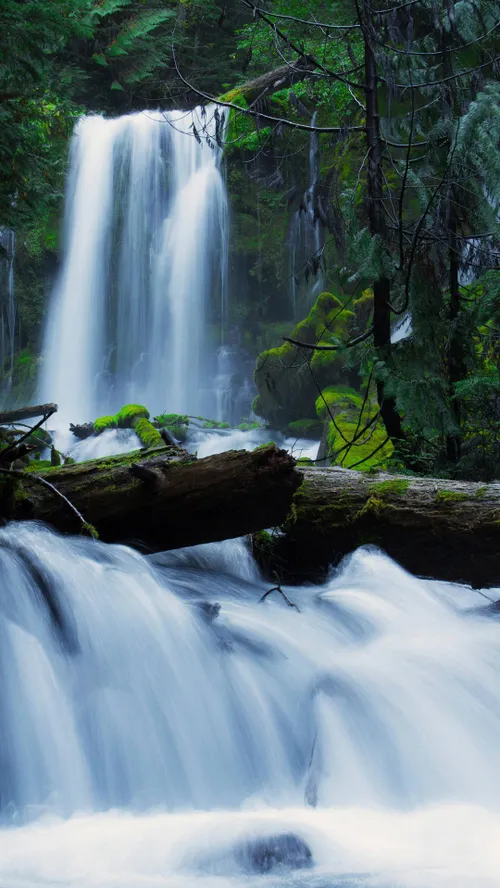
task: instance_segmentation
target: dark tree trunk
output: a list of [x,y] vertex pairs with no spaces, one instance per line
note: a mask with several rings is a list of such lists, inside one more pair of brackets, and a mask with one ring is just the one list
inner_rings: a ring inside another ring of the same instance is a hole
[[448,435],[446,440],[447,458],[452,462],[459,461],[461,453],[461,437],[460,433],[461,417],[459,401],[453,397],[455,384],[464,377],[464,365],[463,352],[460,339],[460,332],[457,328],[457,321],[461,310],[459,279],[459,246],[456,234],[456,224],[453,218],[449,223],[450,231],[449,266],[450,292],[449,314],[450,332],[448,347],[448,368],[449,390],[453,414],[458,430],[456,434]]
[[[378,237],[382,243],[387,237],[383,203],[384,193],[378,98],[376,62],[372,47],[371,30],[373,26],[371,21],[363,21],[365,57],[366,124],[368,153],[367,184],[370,230],[372,237]],[[374,281],[373,287],[374,299],[374,343],[381,360],[389,362],[391,350],[390,282],[385,276]],[[383,382],[378,382],[377,387],[378,399],[382,417],[389,437],[395,441],[404,437],[399,416],[394,399],[385,395]]]

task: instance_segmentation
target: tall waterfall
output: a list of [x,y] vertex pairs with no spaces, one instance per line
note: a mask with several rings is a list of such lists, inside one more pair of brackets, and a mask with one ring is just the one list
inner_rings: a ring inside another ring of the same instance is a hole
[[225,186],[220,170],[223,123],[215,107],[187,112],[142,112],[114,119],[92,116],[79,120],[72,141],[67,189],[62,268],[54,290],[46,331],[40,396],[58,403],[64,419],[87,421],[130,402],[144,403],[154,412],[212,413],[215,354],[221,340],[210,341],[209,330],[220,330],[224,304],[227,245],[227,206]]
[[[324,239],[319,223],[317,190],[319,175],[319,140],[316,131],[311,131],[309,146],[309,184],[303,196],[298,210],[293,214],[288,236],[288,245],[290,268],[290,287],[292,318],[299,320],[321,292],[323,288],[323,276],[320,264],[322,246]],[[311,127],[315,125],[317,112],[314,112],[311,121]]]
[[500,884],[500,690],[500,624],[484,598],[468,589],[414,579],[377,551],[359,550],[323,587],[286,590],[299,610],[288,607],[278,593],[259,603],[266,588],[242,542],[232,541],[161,555],[151,561],[124,547],[59,537],[31,522],[0,529],[1,598],[0,603],[0,788],[0,884],[5,888],[37,886],[211,888],[372,888],[491,888]]

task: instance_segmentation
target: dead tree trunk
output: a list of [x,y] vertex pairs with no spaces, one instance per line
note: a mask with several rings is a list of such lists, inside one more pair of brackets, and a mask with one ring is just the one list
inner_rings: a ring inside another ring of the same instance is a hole
[[247,535],[265,528],[279,527],[277,534],[255,534],[254,543],[258,558],[270,574],[277,573],[280,582],[316,581],[325,577],[329,567],[361,545],[372,544],[382,548],[401,565],[418,575],[482,586],[500,585],[500,483],[487,485],[380,474],[373,476],[336,468],[297,468],[292,457],[272,444],[252,452],[232,451],[198,460],[177,448],[165,447],[48,470],[39,474],[70,501],[69,503],[28,474],[0,474],[0,515],[5,519],[39,519],[63,532],[79,533],[84,520],[95,527],[102,541],[123,542],[152,552]]
[[361,545],[370,544],[381,548],[404,567],[416,575],[469,584],[479,588],[500,585],[500,483],[487,485],[426,478],[412,478],[382,474],[368,476],[360,472],[333,468],[321,469],[299,469],[304,481],[295,494],[291,510],[280,534],[273,538],[258,536],[254,539],[257,554],[271,574],[276,571],[283,581],[315,581],[325,577],[329,567]]
[[[295,462],[290,455],[272,445],[250,452],[232,451],[198,460],[175,447],[165,447],[48,470],[39,474],[65,496],[104,541],[139,544],[156,551],[237,537],[284,521],[301,476],[295,471]],[[10,478],[5,474],[0,477],[0,514],[6,519],[39,519],[64,532],[77,533],[81,530],[81,522],[65,501],[30,475]]]

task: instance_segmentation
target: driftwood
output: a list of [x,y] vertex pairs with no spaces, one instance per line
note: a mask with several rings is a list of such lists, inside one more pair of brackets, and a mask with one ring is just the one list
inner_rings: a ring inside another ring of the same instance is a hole
[[291,511],[283,526],[283,533],[273,538],[258,534],[254,539],[256,554],[272,576],[276,571],[283,581],[317,581],[325,576],[329,565],[336,564],[345,556],[361,545],[371,544],[381,548],[404,567],[416,575],[470,584],[476,587],[500,586],[500,484],[485,484],[387,475],[382,473],[372,476],[358,472],[333,468],[298,469],[304,480],[294,496]]
[[[142,545],[152,552],[240,536],[283,521],[301,478],[290,455],[272,445],[251,452],[232,451],[198,460],[178,448],[164,447],[57,468],[38,473],[40,477],[54,486],[97,532],[101,540]],[[8,519],[39,519],[64,532],[79,533],[82,523],[62,498],[27,474],[24,478],[3,476],[0,491],[0,515]]]
[[0,412],[0,425],[5,425],[21,421],[25,419],[35,418],[41,416],[49,417],[56,413],[58,409],[57,405],[53,404],[44,404],[20,408],[13,410]]

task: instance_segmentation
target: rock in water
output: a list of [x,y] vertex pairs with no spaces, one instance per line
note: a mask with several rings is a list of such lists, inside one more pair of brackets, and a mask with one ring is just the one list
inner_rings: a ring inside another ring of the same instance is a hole
[[237,850],[236,855],[238,861],[243,868],[257,873],[267,873],[279,867],[290,869],[299,869],[312,866],[312,854],[307,844],[299,837],[293,834],[279,834],[250,840]]

